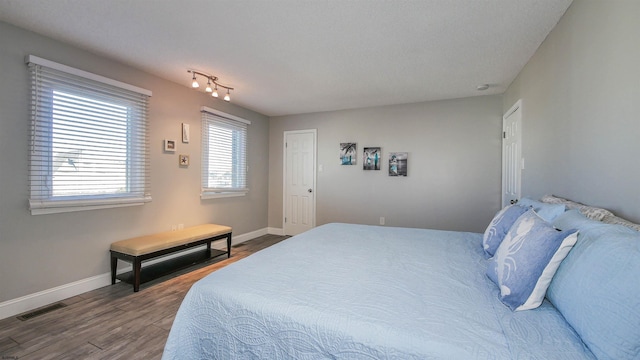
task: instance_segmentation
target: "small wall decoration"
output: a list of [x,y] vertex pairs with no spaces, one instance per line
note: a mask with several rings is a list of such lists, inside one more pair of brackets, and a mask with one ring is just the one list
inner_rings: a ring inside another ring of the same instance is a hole
[[381,147],[364,147],[363,166],[363,170],[381,170]]
[[189,124],[183,123],[182,124],[182,142],[185,143],[189,143],[190,136],[189,131]]
[[357,143],[340,143],[340,159],[341,165],[356,165],[357,159]]
[[389,155],[389,176],[407,176],[407,172],[408,154],[407,152],[390,152]]
[[188,167],[189,165],[189,155],[185,155],[181,154],[180,156],[179,154],[179,165],[184,167]]
[[171,140],[165,139],[164,142],[164,151],[167,152],[175,152],[176,148],[176,142],[175,140]]

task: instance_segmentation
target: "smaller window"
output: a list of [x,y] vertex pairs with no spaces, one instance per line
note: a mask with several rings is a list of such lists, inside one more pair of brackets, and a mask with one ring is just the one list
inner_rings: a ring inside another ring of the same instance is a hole
[[251,122],[210,108],[202,107],[202,184],[201,199],[220,197],[243,196],[249,191],[247,187],[247,164],[246,157],[247,135],[247,127]]

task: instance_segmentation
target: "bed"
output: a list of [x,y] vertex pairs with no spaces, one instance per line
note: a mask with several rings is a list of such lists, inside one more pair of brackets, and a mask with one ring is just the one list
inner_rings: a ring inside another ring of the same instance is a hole
[[[639,358],[640,354],[640,296],[637,279],[640,275],[639,233],[621,225],[609,225],[624,238],[616,249],[624,253],[626,273],[617,280],[628,284],[613,295],[611,284],[599,289],[584,278],[592,275],[589,264],[580,264],[580,257],[589,257],[588,261],[605,261],[621,256],[615,250],[592,259],[593,245],[604,230],[595,225],[602,224],[573,210],[559,219],[563,227],[596,227],[585,241],[582,231],[575,247],[563,262],[548,290],[556,297],[555,305],[546,297],[537,308],[516,312],[500,300],[502,290],[486,275],[492,260],[484,253],[485,234],[408,228],[395,228],[337,223],[324,225],[281,242],[213,273],[194,284],[186,296],[177,314],[165,347],[163,359],[554,359]],[[619,275],[620,267],[612,265],[597,271],[597,282],[609,274]],[[592,311],[598,312],[595,326]],[[604,310],[616,306],[623,310]],[[617,295],[611,305],[606,301]],[[558,276],[561,285],[553,284]]]

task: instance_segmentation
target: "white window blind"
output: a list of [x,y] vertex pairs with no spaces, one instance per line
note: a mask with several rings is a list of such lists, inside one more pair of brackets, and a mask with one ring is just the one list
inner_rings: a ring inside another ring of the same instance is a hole
[[149,91],[39,58],[30,55],[27,61],[31,74],[31,92],[30,207],[32,214],[63,212],[140,204],[150,201],[148,130],[147,114]]
[[203,106],[202,113],[202,189],[201,198],[207,198],[237,196],[244,196],[249,190],[247,186],[247,166],[246,157],[247,135],[247,126],[250,122]]

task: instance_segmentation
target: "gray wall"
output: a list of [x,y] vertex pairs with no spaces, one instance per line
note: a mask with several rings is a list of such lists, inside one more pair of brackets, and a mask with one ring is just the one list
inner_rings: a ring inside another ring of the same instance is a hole
[[640,158],[640,24],[640,1],[632,0],[624,1],[576,0],[506,92],[503,105],[505,111],[521,97],[523,101],[523,154],[526,166],[523,175],[523,195],[538,197],[547,193],[553,193],[583,202],[608,208],[617,214],[635,221],[640,222],[640,168],[637,163]]
[[[268,117],[210,97],[178,84],[173,83],[110,60],[0,22],[0,193],[0,302],[109,272],[108,250],[110,242],[134,236],[168,230],[173,223],[188,226],[210,222],[232,225],[235,235],[267,228]],[[28,70],[23,59],[28,53],[151,90],[153,94],[150,103],[151,184],[153,201],[143,206],[35,216],[30,215],[28,208],[29,141]],[[245,197],[201,201],[199,197],[200,183],[200,106],[212,107],[252,121],[248,131],[249,194]],[[178,151],[172,155],[162,153],[163,138],[177,139]],[[182,121],[191,124],[191,143],[185,145],[180,142]],[[191,165],[186,169],[178,167],[178,155],[182,153],[191,154]]]
[[[282,228],[282,212],[283,132],[287,130],[318,129],[318,164],[325,169],[317,174],[317,225],[332,222],[346,222],[377,225],[381,216],[386,217],[386,225],[471,231],[482,232],[500,205],[502,96],[481,96],[471,98],[289,116],[271,118],[269,146],[269,227]],[[409,152],[408,177],[388,177],[388,156],[388,152]],[[362,171],[362,154],[364,146],[381,146],[383,155],[382,171]],[[357,142],[359,161],[356,166],[341,166],[339,159],[339,146],[340,142]]]

